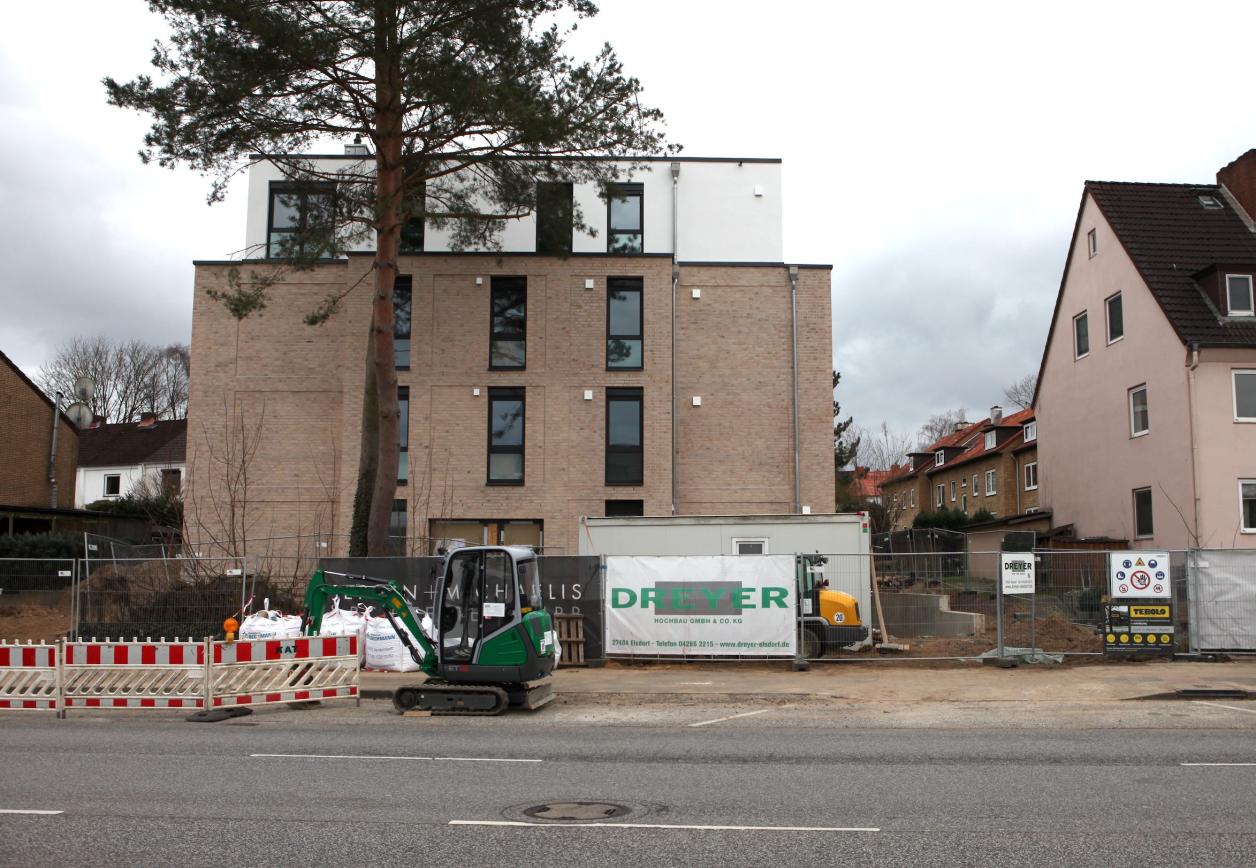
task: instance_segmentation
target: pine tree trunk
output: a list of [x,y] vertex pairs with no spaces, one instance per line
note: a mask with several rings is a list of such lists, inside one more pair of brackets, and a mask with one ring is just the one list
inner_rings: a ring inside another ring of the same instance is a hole
[[368,521],[368,554],[375,557],[389,554],[389,523],[395,496],[399,462],[399,411],[394,351],[393,298],[400,235],[399,210],[402,173],[402,120],[399,89],[400,75],[396,5],[388,0],[376,3],[376,119],[374,137],[376,152],[376,230],[377,242],[371,342],[377,401],[376,471]]
[[352,557],[366,557],[369,551],[368,538],[368,528],[377,468],[378,424],[378,406],[373,347],[373,331],[368,331],[367,351],[364,356],[365,371],[358,478],[354,497],[348,554]]

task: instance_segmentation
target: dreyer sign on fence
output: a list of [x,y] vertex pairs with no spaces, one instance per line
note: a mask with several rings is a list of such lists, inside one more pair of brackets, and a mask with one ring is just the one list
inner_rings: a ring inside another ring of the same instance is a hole
[[606,632],[608,653],[634,655],[756,656],[792,656],[795,652],[796,589],[793,556],[759,556],[621,557],[606,557]]

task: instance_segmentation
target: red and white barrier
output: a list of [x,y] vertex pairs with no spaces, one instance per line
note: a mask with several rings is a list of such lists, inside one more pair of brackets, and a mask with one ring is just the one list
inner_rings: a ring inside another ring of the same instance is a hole
[[40,644],[13,645],[0,643],[0,709],[19,710],[55,710],[59,709],[58,646]]
[[210,668],[209,706],[219,708],[359,697],[358,636],[308,637],[291,639],[214,642]]
[[207,675],[205,642],[179,641],[147,641],[65,642],[61,684],[65,709],[75,708],[120,709],[154,708],[195,709],[204,707]]
[[116,709],[199,709],[352,698],[359,697],[358,636],[342,636],[230,642],[214,641],[63,641],[53,645],[0,645],[0,709],[53,710],[63,716],[69,708]]

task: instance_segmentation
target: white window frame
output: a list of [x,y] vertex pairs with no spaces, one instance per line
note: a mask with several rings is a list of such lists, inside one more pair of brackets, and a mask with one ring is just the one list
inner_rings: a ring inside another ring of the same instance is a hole
[[1251,423],[1256,422],[1256,417],[1244,417],[1239,415],[1237,397],[1238,376],[1243,375],[1250,376],[1256,379],[1256,369],[1232,369],[1232,394],[1234,421],[1240,423]]
[[1150,494],[1152,490],[1150,486],[1139,487],[1131,491],[1131,503],[1133,522],[1134,539],[1147,539],[1154,538],[1154,500],[1152,503],[1152,532],[1148,534],[1138,534],[1137,496],[1139,492],[1146,491]]
[[995,469],[989,469],[985,471],[985,496],[993,496],[997,494],[997,468]]
[[968,494],[964,494],[962,501],[962,511],[966,513],[968,512]]
[[957,499],[957,485],[955,480],[950,480],[950,499],[952,503],[955,503]]
[[[1090,354],[1090,337],[1088,321],[1088,310],[1084,310],[1073,317],[1074,356],[1076,361],[1086,357]],[[1087,348],[1085,353],[1078,353],[1078,337],[1077,326],[1078,320],[1084,318],[1087,320]]]
[[972,492],[975,499],[979,494],[979,474],[974,473],[972,477]]
[[935,487],[935,503],[937,509],[942,509],[945,504],[945,484],[937,484]]
[[[1107,345],[1111,345],[1123,339],[1125,335],[1124,328],[1124,309],[1122,296],[1122,292],[1119,291],[1107,297],[1104,301],[1105,321],[1105,333]],[[1113,300],[1122,300],[1122,331],[1120,335],[1116,337],[1112,337],[1112,326],[1110,314],[1110,305]]]
[[940,466],[945,463],[945,451],[939,451],[935,453],[935,467]]
[[[734,554],[738,556],[748,556],[765,555],[769,554],[768,538],[732,538],[732,543]],[[749,552],[743,553],[740,549],[742,543],[758,544],[762,546],[762,552]]]
[[[122,473],[103,474],[102,485],[102,499],[108,499],[121,498],[122,494]],[[118,491],[115,493],[108,493],[110,479],[118,479]]]
[[[1137,386],[1130,388],[1127,393],[1127,404],[1129,420],[1129,429],[1131,438],[1141,437],[1147,435],[1150,431],[1149,391],[1146,382]],[[1140,391],[1145,393],[1146,415],[1146,427],[1140,431],[1135,429],[1135,416],[1133,399],[1135,394]]]
[[1239,525],[1240,533],[1247,534],[1256,534],[1256,527],[1249,527],[1244,525],[1244,506],[1243,488],[1244,484],[1252,485],[1256,485],[1256,479],[1250,478],[1248,479],[1238,479],[1238,486],[1239,508]]
[[1097,253],[1097,234],[1096,229],[1092,228],[1087,232],[1087,245],[1089,258],[1093,258]]
[[990,431],[984,432],[983,448],[986,450],[990,450],[996,447],[997,439],[997,431]]
[[1036,426],[1036,420],[1025,424],[1023,427],[1023,442],[1032,442],[1037,439]]
[[[1224,285],[1227,316],[1256,316],[1256,289],[1253,285],[1252,275],[1238,274],[1225,274]],[[1231,278],[1239,278],[1247,281],[1249,303],[1250,307],[1246,309],[1231,309],[1230,304],[1230,291],[1229,284]]]
[[[1024,464],[1024,490],[1028,491],[1037,490],[1038,486],[1037,461]],[[1030,471],[1032,467],[1033,482],[1030,485]]]
[[910,507],[915,508],[917,504],[916,489],[913,487],[910,491]]

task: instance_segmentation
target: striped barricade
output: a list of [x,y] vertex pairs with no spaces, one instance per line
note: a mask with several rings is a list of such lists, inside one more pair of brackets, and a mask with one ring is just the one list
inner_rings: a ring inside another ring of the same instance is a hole
[[65,708],[130,709],[170,708],[175,709],[197,709],[205,707],[205,691],[208,677],[206,643],[190,641],[161,641],[110,642],[82,641],[64,643],[64,658],[62,668],[62,694]]
[[58,710],[58,664],[57,645],[14,644],[0,643],[0,709],[19,710]]
[[226,642],[213,641],[208,705],[216,708],[349,698],[357,698],[359,689],[358,636],[343,636]]

